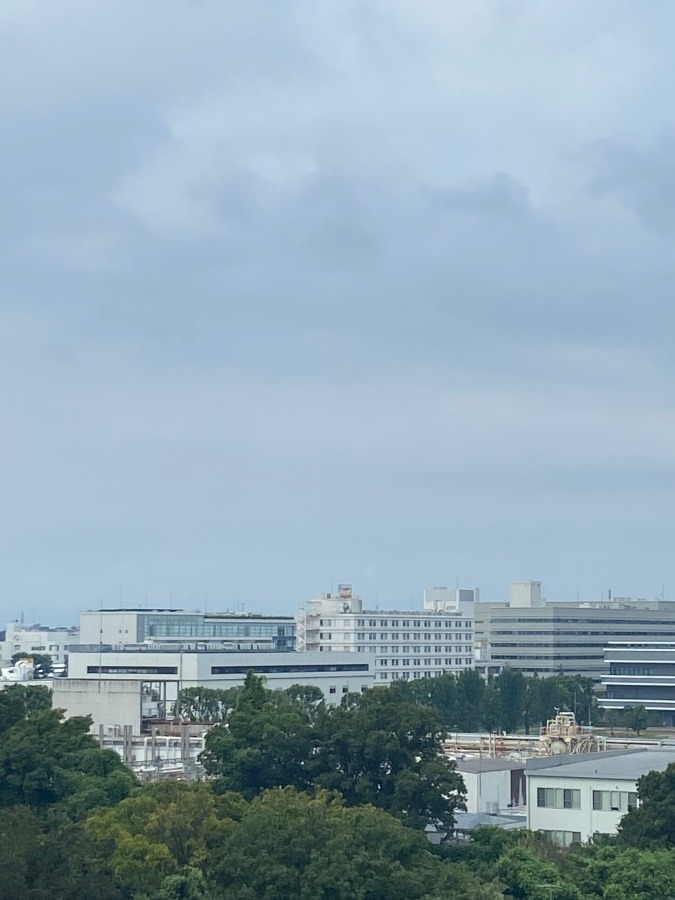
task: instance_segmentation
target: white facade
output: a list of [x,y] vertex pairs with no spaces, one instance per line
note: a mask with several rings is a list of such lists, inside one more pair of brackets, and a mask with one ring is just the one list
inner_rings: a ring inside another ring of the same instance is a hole
[[513,760],[505,758],[470,758],[457,760],[456,767],[463,779],[466,790],[466,800],[467,812],[476,814],[485,813],[490,814],[522,812],[526,803],[525,762],[521,760]]
[[297,623],[297,650],[319,652],[345,651],[375,657],[375,684],[382,685],[395,681],[438,676],[446,672],[457,672],[474,666],[474,601],[478,592],[473,590],[434,588],[425,591],[423,610],[364,610],[361,598],[353,594],[350,585],[339,585],[337,594],[322,594],[309,601],[299,612]]
[[269,616],[260,614],[227,612],[223,613],[164,609],[102,609],[83,611],[80,615],[80,643],[89,645],[125,646],[131,644],[198,644],[204,649],[263,650],[295,650],[295,622],[292,616]]
[[650,771],[664,771],[670,763],[675,763],[675,751],[656,750],[652,751],[624,751],[574,755],[529,761],[526,768],[527,788],[527,827],[532,830],[545,832],[555,843],[567,846],[573,842],[588,842],[595,834],[615,834],[622,817],[637,804],[637,780]]
[[[237,652],[147,647],[140,649],[108,649],[80,645],[71,651],[68,678],[54,680],[53,706],[66,709],[68,715],[93,715],[95,728],[131,725],[135,734],[140,733],[141,719],[172,717],[172,703],[181,689],[199,686],[222,689],[242,684],[249,670],[265,677],[268,689],[286,689],[296,684],[319,687],[328,705],[337,705],[346,693],[358,693],[374,685],[374,670],[372,657],[357,658],[347,653],[310,653],[301,655],[287,652]],[[147,699],[151,695],[161,698],[158,704]]]
[[64,665],[67,660],[69,645],[78,643],[80,633],[76,627],[50,628],[40,625],[24,625],[17,621],[7,624],[5,631],[5,638],[1,645],[1,662],[6,665],[10,662],[13,655],[17,653],[36,654],[45,654],[50,656],[53,664],[59,666]]

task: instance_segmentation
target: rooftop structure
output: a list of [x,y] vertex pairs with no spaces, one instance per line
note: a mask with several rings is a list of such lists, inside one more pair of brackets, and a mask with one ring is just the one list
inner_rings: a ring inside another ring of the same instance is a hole
[[339,585],[337,594],[325,593],[313,598],[301,607],[297,619],[298,650],[324,652],[345,651],[375,656],[376,684],[387,684],[393,681],[437,676],[447,672],[456,672],[473,666],[473,609],[477,591],[442,588],[425,590],[423,610],[367,609],[361,598],[353,593],[351,585]]

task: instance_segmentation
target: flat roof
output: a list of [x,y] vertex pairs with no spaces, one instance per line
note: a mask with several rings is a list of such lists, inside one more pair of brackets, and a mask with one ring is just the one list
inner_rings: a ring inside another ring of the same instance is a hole
[[230,618],[260,620],[276,620],[280,619],[294,621],[294,616],[282,614],[276,615],[249,612],[223,611],[206,612],[199,610],[191,610],[170,608],[105,608],[101,609],[88,609],[83,612],[96,614],[111,613],[152,614],[192,616],[202,616],[207,619],[214,618]]
[[651,771],[664,772],[670,763],[675,763],[675,750],[641,750],[588,754],[585,759],[578,762],[569,762],[570,756],[565,757],[565,762],[553,762],[549,765],[526,765],[526,775],[541,775],[547,777],[576,778],[612,778],[634,781]]
[[527,761],[504,758],[466,758],[456,760],[456,767],[458,771],[470,773],[524,769]]

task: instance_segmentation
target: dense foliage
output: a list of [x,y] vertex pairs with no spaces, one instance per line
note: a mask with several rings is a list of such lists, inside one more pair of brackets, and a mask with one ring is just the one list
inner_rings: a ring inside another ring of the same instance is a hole
[[413,826],[422,827],[430,823],[452,825],[454,808],[463,806],[462,783],[452,764],[440,751],[444,732],[435,709],[408,700],[402,684],[347,696],[340,707],[325,707],[316,694],[293,689],[286,692],[267,690],[261,679],[249,673],[225,724],[216,726],[208,733],[203,759],[208,773],[217,777],[216,790],[238,792],[251,799],[262,790],[282,786],[292,786],[302,791],[322,788],[338,791],[349,805],[370,804],[385,809]]
[[553,847],[542,835],[481,827],[469,842],[434,847],[421,830],[427,821],[443,821],[461,801],[461,781],[437,752],[443,710],[461,709],[470,695],[487,710],[509,696],[517,714],[520,692],[519,679],[480,687],[466,675],[464,696],[458,687],[452,704],[440,702],[453,694],[450,680],[425,703],[423,685],[415,683],[348,696],[339,709],[327,709],[317,691],[298,687],[286,692],[268,692],[261,680],[250,675],[244,686],[225,697],[186,695],[185,704],[207,704],[223,723],[212,729],[206,760],[214,780],[196,785],[171,782],[139,786],[114,753],[101,750],[88,733],[88,719],[63,720],[60,711],[51,709],[46,688],[15,685],[0,694],[0,899],[47,900],[250,900],[496,900],[659,900],[675,896],[675,767],[644,777],[639,784],[640,806],[624,817],[618,837],[564,851]]

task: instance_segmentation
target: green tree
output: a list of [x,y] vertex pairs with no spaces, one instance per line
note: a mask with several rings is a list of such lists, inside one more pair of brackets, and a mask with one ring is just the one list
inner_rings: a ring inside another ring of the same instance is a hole
[[465,669],[456,677],[456,716],[455,729],[463,731],[477,731],[480,723],[480,713],[485,684],[479,673],[472,669]]
[[176,716],[184,720],[197,723],[214,724],[225,722],[228,714],[235,705],[241,689],[237,687],[226,689],[217,689],[200,686],[184,688],[179,692],[176,703],[175,712]]
[[582,896],[576,886],[566,883],[562,874],[556,865],[542,860],[530,850],[522,846],[515,846],[506,852],[499,860],[496,868],[499,876],[506,886],[508,895],[516,900],[582,900]]
[[389,688],[376,688],[359,695],[352,695],[342,707],[327,710],[317,724],[318,738],[314,755],[307,765],[317,785],[340,792],[350,805],[369,803],[382,808],[417,827],[423,827],[430,822],[452,825],[454,808],[464,808],[464,785],[452,762],[443,755],[441,741],[444,733],[434,709],[412,703],[405,698],[405,688],[394,684]]
[[286,692],[266,690],[262,678],[249,673],[237,698],[235,708],[229,713],[227,726],[216,726],[208,733],[202,760],[208,773],[219,776],[218,790],[239,792],[250,799],[263,789],[289,785],[304,789],[311,786],[311,779],[306,762],[313,756],[316,738],[311,718],[303,702],[291,698]]
[[627,727],[631,728],[638,735],[649,726],[649,715],[647,709],[642,705],[628,707],[623,710],[623,720]]
[[503,729],[504,710],[502,704],[502,697],[498,687],[494,678],[490,678],[485,687],[481,700],[479,717],[480,725],[490,731],[499,730]]
[[0,735],[19,722],[44,710],[51,708],[52,696],[51,690],[46,686],[14,684],[0,691]]
[[516,730],[523,720],[523,716],[525,700],[526,680],[523,674],[520,670],[506,667],[495,680],[499,694],[503,728],[510,733]]
[[622,710],[614,709],[607,709],[604,713],[604,723],[610,730],[610,735],[614,737],[614,729],[618,727],[622,722]]
[[75,717],[62,721],[62,711],[49,709],[33,714],[11,726],[4,734],[0,746],[0,806],[5,807],[23,804],[43,810],[60,802],[73,816],[81,816],[94,806],[114,803],[126,796],[135,783],[135,779],[114,751],[100,749],[89,732],[91,719]]
[[294,900],[377,900],[414,900],[429,896],[442,882],[445,868],[443,862],[432,853],[426,838],[380,810],[369,807],[347,808],[335,795],[320,793],[314,798],[287,788],[265,792],[253,801],[240,822],[230,829],[221,830],[211,846],[208,869],[219,889],[232,900],[261,897]]
[[637,785],[640,804],[621,819],[618,830],[618,840],[620,844],[639,849],[675,848],[675,764],[671,764],[662,772],[651,772],[640,778]]

